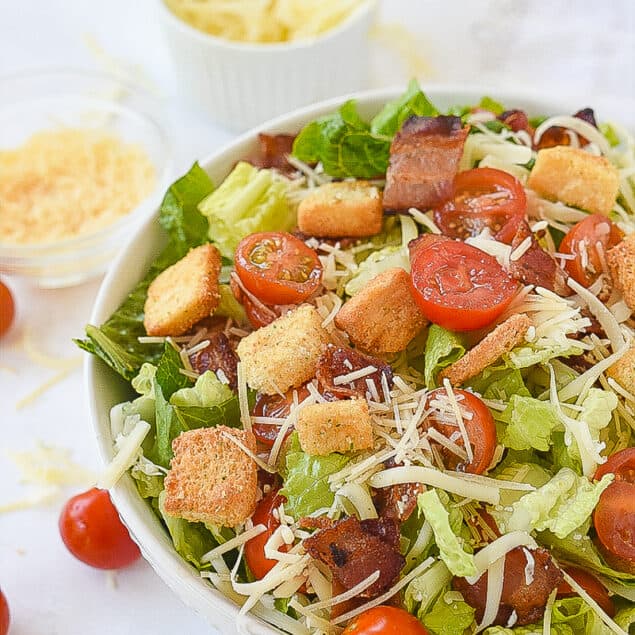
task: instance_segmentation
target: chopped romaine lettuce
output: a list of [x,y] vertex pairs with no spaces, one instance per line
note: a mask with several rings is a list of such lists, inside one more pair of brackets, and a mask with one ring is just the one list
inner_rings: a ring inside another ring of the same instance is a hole
[[514,395],[530,397],[532,395],[526,387],[522,376],[519,370],[508,368],[504,366],[492,366],[485,369],[478,375],[472,379],[468,380],[467,385],[487,399],[498,400],[506,402]]
[[448,602],[446,597],[447,588],[436,600],[428,613],[419,618],[433,635],[463,635],[466,631],[474,622],[475,609],[464,601],[455,599],[451,595]]
[[406,609],[411,613],[418,615],[419,619],[423,618],[439,595],[450,582],[453,576],[443,561],[438,560],[426,571],[421,575],[411,581],[406,588],[404,596],[404,604]]
[[239,326],[244,326],[248,324],[248,320],[243,305],[236,300],[228,284],[220,284],[219,287],[220,299],[219,304],[215,311],[214,315],[231,318]]
[[425,351],[425,368],[424,375],[427,388],[434,388],[436,385],[436,376],[441,370],[455,362],[465,354],[466,349],[461,336],[458,334],[447,330],[433,323],[429,328]]
[[283,471],[283,486],[281,493],[287,500],[285,507],[294,518],[309,515],[319,509],[330,507],[334,501],[334,495],[329,486],[328,477],[332,474],[341,470],[349,460],[347,456],[336,453],[320,456],[312,456],[306,453],[301,449],[297,433],[294,432],[290,437],[285,455],[285,465]]
[[[439,556],[453,575],[464,577],[474,575],[476,571],[473,555],[464,551],[462,541],[457,534],[460,530],[461,524],[454,523],[454,528],[451,523],[448,511],[441,501],[440,496],[436,490],[432,489],[418,496],[418,507],[432,527],[436,544],[439,550]],[[447,498],[445,492],[440,493]]]
[[259,170],[246,162],[239,162],[216,190],[202,200],[198,206],[200,213],[207,217],[209,224],[209,237],[217,246],[224,257],[232,259],[236,247],[242,238],[255,232],[268,231],[284,231],[289,229],[295,224],[295,215],[286,198],[286,183],[271,170],[263,169]]
[[[552,476],[546,469],[535,463],[525,463],[507,462],[497,467],[492,474],[497,479],[514,482],[520,482],[530,484],[536,488],[540,488],[550,480]],[[522,491],[502,489],[500,495],[500,505],[504,508],[519,500],[523,496],[525,492]]]
[[205,407],[212,407],[231,399],[234,395],[233,391],[227,385],[220,382],[214,372],[208,370],[198,377],[193,387],[184,387],[175,392],[170,398],[170,403],[175,406],[188,407],[194,406]]
[[503,432],[499,439],[504,445],[516,450],[524,450],[533,448],[542,451],[548,451],[550,447],[552,431],[562,425],[552,404],[547,401],[543,401],[527,396],[512,394],[505,410],[497,415],[497,420],[506,423]]

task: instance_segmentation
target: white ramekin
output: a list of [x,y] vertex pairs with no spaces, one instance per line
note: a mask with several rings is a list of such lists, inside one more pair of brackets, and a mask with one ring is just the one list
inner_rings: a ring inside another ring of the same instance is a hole
[[285,112],[326,98],[367,88],[369,49],[368,32],[374,16],[375,0],[368,0],[339,25],[317,38],[287,43],[255,44],[229,41],[206,34],[190,26],[171,12],[162,0],[156,0],[165,36],[173,59],[182,97],[199,109],[208,113],[211,119],[234,130],[244,130]]

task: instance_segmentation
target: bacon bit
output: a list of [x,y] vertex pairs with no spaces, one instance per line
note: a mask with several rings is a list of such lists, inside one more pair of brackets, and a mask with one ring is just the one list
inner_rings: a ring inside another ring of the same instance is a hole
[[[328,399],[327,395],[339,399],[358,397],[364,398],[368,390],[367,379],[372,380],[379,391],[382,384],[381,376],[385,375],[388,385],[392,388],[393,376],[391,367],[380,359],[365,355],[346,347],[341,347],[329,344],[318,360],[316,377],[321,387],[321,391]],[[368,367],[373,366],[378,369],[371,374],[366,375],[345,385],[334,385],[334,378]]]
[[190,363],[195,371],[200,375],[208,370],[217,371],[221,370],[228,380],[230,386],[233,390],[237,390],[237,368],[238,358],[225,334],[221,332],[214,332],[207,337],[209,344],[204,348],[189,356]]
[[421,483],[405,483],[376,489],[374,501],[380,517],[396,521],[400,523],[407,521],[417,506],[417,496],[425,491],[425,486]]
[[[505,566],[504,581],[499,610],[493,625],[505,626],[514,611],[518,618],[515,624],[519,626],[534,623],[542,618],[547,600],[552,591],[559,585],[563,578],[562,573],[551,558],[548,550],[542,548],[532,549],[517,547],[505,555]],[[452,587],[461,592],[466,602],[476,609],[476,619],[479,624],[482,619],[486,603],[488,575],[486,571],[472,586],[463,578],[454,577]],[[532,582],[527,585],[525,573],[527,562],[526,550],[530,552],[534,559],[534,573]]]
[[307,516],[309,517],[301,517],[298,521],[298,525],[300,528],[312,530],[318,529],[322,530],[325,529],[329,529],[334,526],[336,521],[326,516],[313,517]]
[[284,174],[290,175],[296,172],[296,168],[289,163],[286,157],[291,154],[295,135],[280,134],[272,135],[261,133],[258,136],[259,146],[258,150],[253,154],[245,159],[257,168],[274,168]]
[[396,521],[385,519],[372,519],[360,521],[356,518],[351,517],[336,523],[333,527],[319,531],[304,540],[304,545],[308,553],[325,564],[332,571],[333,579],[345,589],[350,589],[364,580],[375,571],[380,571],[380,576],[377,581],[360,594],[360,597],[371,598],[378,596],[393,585],[405,563],[405,559],[399,552],[399,530]]
[[528,249],[516,260],[510,262],[510,275],[524,284],[530,284],[543,287],[554,292],[563,297],[571,295],[572,291],[566,283],[567,275],[551,255],[542,249],[532,232],[528,223],[523,220],[517,227],[516,232],[511,242],[512,250],[516,249],[527,237],[531,237],[531,243]]
[[[539,142],[535,146],[536,150],[562,145],[571,145],[571,139],[567,128],[557,126],[553,126],[546,131],[542,136]],[[585,108],[572,115],[582,120],[597,128],[594,112],[591,108]],[[590,141],[574,132],[572,133],[578,137],[579,142],[582,147],[587,146]]]
[[523,110],[513,109],[502,113],[496,118],[500,121],[511,128],[513,132],[526,131],[533,137],[534,129],[530,126],[527,114]]
[[453,181],[458,169],[469,127],[463,127],[460,117],[445,116],[431,117],[415,117],[407,120],[392,141],[383,200],[383,209],[394,211],[406,211],[410,208],[427,209],[438,206],[451,198]]

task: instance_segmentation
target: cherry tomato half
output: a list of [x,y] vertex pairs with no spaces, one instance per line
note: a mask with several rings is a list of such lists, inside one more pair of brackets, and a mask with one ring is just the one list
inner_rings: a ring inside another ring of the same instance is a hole
[[9,630],[10,620],[10,613],[8,603],[4,594],[0,589],[0,635],[7,635]]
[[316,252],[295,236],[284,232],[262,232],[247,236],[238,245],[235,256],[235,269],[245,288],[266,304],[298,304],[312,295],[319,287],[322,275],[322,267]]
[[616,569],[635,574],[635,484],[624,481],[615,481],[601,495],[593,515],[593,520],[599,547],[608,563]]
[[[598,604],[611,618],[615,615],[615,606],[609,595],[607,590],[596,577],[582,569],[575,567],[565,567],[564,569]],[[578,595],[565,580],[558,585],[557,598],[571,597]]]
[[429,635],[429,632],[418,619],[403,609],[395,607],[380,605],[366,611],[353,619],[344,630],[342,635]]
[[[257,417],[261,417],[284,418],[288,416],[293,400],[293,395],[294,391],[297,393],[298,403],[301,402],[309,396],[309,392],[305,386],[300,387],[289,391],[283,396],[279,395],[268,395],[259,393],[254,406],[253,415]],[[273,447],[281,426],[275,424],[253,423],[252,430],[258,441],[268,447]],[[293,426],[287,431],[287,437],[293,430]]]
[[462,239],[479,234],[483,229],[489,228],[494,235],[510,220],[517,218],[521,219],[525,217],[527,202],[523,186],[515,177],[503,171],[491,168],[475,168],[457,174],[454,180],[452,199],[434,211],[434,220],[445,236]]
[[630,447],[619,451],[611,455],[606,462],[598,467],[594,476],[594,480],[599,480],[606,474],[611,473],[615,475],[615,481],[624,481],[635,484],[635,447]]
[[[454,394],[462,410],[469,415],[464,418],[464,423],[473,455],[472,461],[466,464],[455,454],[448,449],[442,447],[441,451],[446,467],[453,470],[477,474],[483,474],[491,464],[497,444],[496,427],[492,415],[484,402],[471,392],[458,389],[454,389]],[[465,447],[464,440],[457,426],[441,421],[439,417],[432,414],[423,422],[426,427],[434,427],[442,434],[461,447]],[[431,402],[440,398],[447,398],[447,391],[443,388],[432,391],[428,396],[427,407],[431,407]]]
[[[277,490],[271,490],[258,504],[252,518],[253,525],[265,524],[266,530],[245,543],[244,554],[248,567],[256,579],[261,579],[277,564],[276,560],[266,558],[264,551],[265,545],[273,533],[281,523],[274,517],[273,512],[279,505],[285,501],[284,497],[280,496]],[[284,545],[280,550],[285,551]]]
[[67,548],[76,558],[93,567],[103,569],[117,569],[130,565],[140,557],[140,550],[130,537],[128,530],[121,521],[107,491],[93,488],[71,498],[62,509],[59,520],[59,528],[62,539]]
[[572,227],[562,240],[559,249],[560,253],[569,254],[576,257],[572,260],[566,260],[565,267],[567,273],[583,286],[588,287],[599,277],[603,270],[600,249],[604,252],[619,243],[624,235],[617,225],[601,214],[592,214],[587,217]]
[[15,307],[13,297],[7,286],[0,281],[0,337],[4,335],[9,329],[14,319]]
[[517,291],[518,283],[510,277],[493,257],[470,245],[443,237],[427,234],[412,243],[410,248],[412,293],[424,316],[432,322],[450,330],[459,331],[470,331],[486,326],[496,320],[509,304]]

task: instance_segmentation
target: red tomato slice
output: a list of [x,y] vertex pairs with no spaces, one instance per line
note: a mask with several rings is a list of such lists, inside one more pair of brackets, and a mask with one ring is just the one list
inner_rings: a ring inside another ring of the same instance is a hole
[[391,606],[380,605],[366,611],[353,619],[341,635],[429,635],[429,632],[418,619],[403,609]]
[[130,565],[140,557],[139,548],[132,540],[127,529],[120,520],[118,513],[111,501],[108,491],[93,488],[71,498],[63,508],[59,520],[59,528],[62,539],[67,548],[76,558],[93,567],[103,569],[117,569]]
[[[471,392],[458,389],[454,389],[454,393],[462,409],[472,416],[464,418],[464,422],[467,434],[473,454],[473,460],[466,464],[462,459],[446,447],[441,450],[446,467],[453,470],[477,474],[483,474],[491,464],[497,444],[496,429],[494,419],[484,402]],[[423,422],[426,427],[433,426],[442,434],[460,446],[465,447],[464,440],[457,426],[450,423],[445,423],[432,414]],[[432,391],[428,396],[427,407],[429,407],[432,401],[440,397],[447,397],[447,391],[443,388]]]
[[[615,615],[615,607],[609,595],[607,590],[598,579],[586,571],[575,567],[564,567],[564,569],[598,604],[611,618]],[[565,580],[558,585],[557,598],[571,597],[578,595]]]
[[603,261],[599,251],[605,252],[620,242],[624,235],[617,225],[601,214],[592,214],[572,227],[562,240],[559,249],[561,253],[573,255],[575,259],[565,261],[565,268],[568,274],[583,286],[588,287],[595,282],[603,270]]
[[[280,524],[273,514],[274,509],[277,509],[281,503],[285,501],[284,497],[280,496],[277,490],[271,490],[258,504],[252,518],[253,525],[263,524],[267,527],[264,532],[256,536],[245,543],[244,554],[248,567],[256,579],[262,579],[275,565],[278,561],[265,558],[264,546],[273,533]],[[285,548],[281,547],[280,550],[285,552]]]
[[468,331],[478,329],[494,322],[511,302],[518,288],[518,283],[511,278],[493,257],[470,245],[443,237],[428,234],[410,244],[412,293],[423,314],[432,322],[453,331]]
[[6,285],[0,282],[0,337],[8,331],[14,319],[15,309],[13,297],[10,291]]
[[[283,396],[277,395],[267,395],[259,393],[254,406],[253,415],[257,417],[262,417],[283,418],[288,416],[293,400],[294,388]],[[253,423],[252,430],[258,441],[268,447],[272,447],[279,433],[281,426],[275,424]],[[304,385],[294,390],[297,392],[298,403],[301,402],[309,396],[309,391]],[[293,426],[287,432],[286,436],[290,435],[293,430]]]
[[298,304],[312,295],[320,286],[322,274],[322,267],[316,252],[295,236],[285,232],[261,232],[246,237],[238,245],[235,255],[235,269],[245,288],[266,304]]
[[601,495],[593,515],[593,520],[600,549],[608,563],[616,569],[635,574],[635,484],[622,480],[618,480],[610,485]]
[[4,594],[0,589],[0,635],[7,635],[9,630],[10,620],[10,613],[8,603]]
[[454,181],[453,198],[442,206],[434,211],[434,220],[445,236],[462,239],[479,234],[484,228],[489,228],[496,235],[509,220],[525,218],[527,204],[525,192],[521,183],[513,176],[503,171],[491,168],[476,168],[456,174]]
[[606,462],[598,467],[594,476],[594,480],[599,480],[606,474],[611,473],[615,475],[615,481],[624,481],[635,484],[635,447],[629,447],[615,453],[610,456]]

